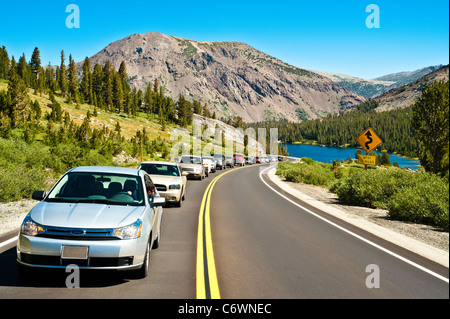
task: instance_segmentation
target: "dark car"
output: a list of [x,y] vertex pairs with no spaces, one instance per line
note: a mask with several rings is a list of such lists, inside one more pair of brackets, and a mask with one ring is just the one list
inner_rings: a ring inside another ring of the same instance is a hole
[[216,169],[226,169],[226,159],[224,155],[219,153],[213,153],[215,154],[211,154],[216,162]]

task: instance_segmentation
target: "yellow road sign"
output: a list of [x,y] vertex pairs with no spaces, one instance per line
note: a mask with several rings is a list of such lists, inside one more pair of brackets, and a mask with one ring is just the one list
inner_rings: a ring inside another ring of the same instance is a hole
[[355,140],[361,145],[364,150],[368,153],[375,149],[378,145],[382,143],[382,141],[370,127]]
[[358,159],[358,163],[360,164],[371,165],[376,165],[376,156],[364,155],[359,155]]

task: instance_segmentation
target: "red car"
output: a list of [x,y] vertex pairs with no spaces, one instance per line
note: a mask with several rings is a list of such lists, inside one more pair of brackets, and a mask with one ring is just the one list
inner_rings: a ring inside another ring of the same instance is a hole
[[258,156],[256,156],[255,159],[255,163],[260,164],[261,162],[261,158]]
[[236,153],[232,155],[234,156],[233,157],[234,165],[238,165],[243,166],[245,165],[245,159],[243,154]]

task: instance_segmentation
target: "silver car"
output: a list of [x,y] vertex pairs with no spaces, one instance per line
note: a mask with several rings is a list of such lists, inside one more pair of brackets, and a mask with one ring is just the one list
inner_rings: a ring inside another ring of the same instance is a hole
[[108,167],[79,167],[70,170],[62,176],[49,193],[40,190],[33,193],[33,199],[42,200],[31,210],[22,223],[17,243],[17,258],[21,272],[27,270],[31,267],[63,268],[70,264],[76,264],[79,268],[129,270],[135,270],[137,276],[142,278],[148,275],[151,248],[157,248],[159,244],[162,213],[162,207],[165,203],[165,199],[158,196],[157,191],[148,197],[145,182],[151,180],[146,171],[133,169]]

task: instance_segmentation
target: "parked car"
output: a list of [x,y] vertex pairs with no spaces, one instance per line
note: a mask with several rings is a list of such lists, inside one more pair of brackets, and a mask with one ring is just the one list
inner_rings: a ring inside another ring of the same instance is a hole
[[140,164],[138,168],[147,172],[150,176],[158,191],[161,197],[165,197],[167,203],[173,203],[180,208],[185,197],[186,193],[187,180],[186,176],[182,174],[181,170],[178,165],[178,164],[170,162],[154,161],[145,161]]
[[17,259],[20,272],[25,272],[32,267],[63,268],[70,264],[76,264],[79,268],[98,269],[134,270],[139,277],[147,277],[151,250],[158,247],[160,239],[161,221],[165,199],[156,191],[151,195],[147,195],[146,182],[152,180],[144,170],[112,167],[78,167],[70,170],[63,175],[48,193],[44,191],[34,191],[32,198],[41,201],[26,215],[21,226],[17,244]]
[[234,165],[238,165],[243,166],[245,165],[245,159],[243,154],[236,153],[232,155],[234,156],[233,157]]
[[261,157],[257,156],[255,158],[255,163],[258,164],[262,163],[262,161]]
[[184,155],[180,157],[180,159],[178,164],[184,174],[189,178],[194,177],[192,178],[196,178],[200,180],[205,178],[205,169],[202,162],[202,158],[200,156]]
[[254,158],[247,156],[245,158],[245,164],[247,165],[251,165],[255,162],[253,162],[253,159]]
[[234,165],[234,161],[232,156],[225,156],[226,162],[226,166],[233,167]]
[[203,164],[207,169],[208,174],[206,175],[208,176],[209,173],[215,173],[216,171],[216,163],[214,159],[214,157],[210,156],[202,156]]
[[226,169],[226,159],[224,155],[219,153],[215,153],[210,155],[213,156],[216,162],[216,168],[222,169]]

